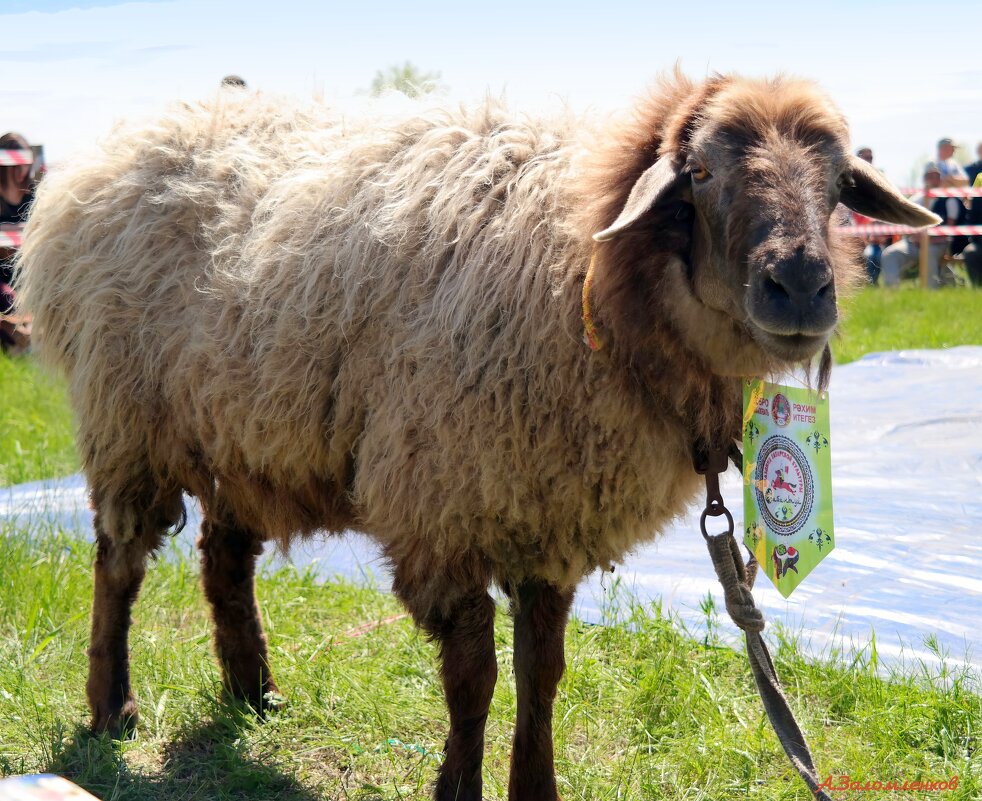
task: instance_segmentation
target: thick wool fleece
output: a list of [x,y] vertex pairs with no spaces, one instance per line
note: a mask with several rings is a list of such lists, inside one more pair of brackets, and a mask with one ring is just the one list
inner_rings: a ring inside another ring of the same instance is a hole
[[97,158],[48,177],[38,195],[21,258],[24,305],[33,313],[38,350],[68,376],[85,472],[111,537],[139,535],[141,511],[174,508],[183,489],[197,495],[205,506],[283,544],[319,529],[358,528],[378,540],[403,576],[460,575],[509,582],[535,576],[568,588],[597,566],[608,566],[659,531],[697,492],[689,451],[694,432],[738,430],[738,381],[716,377],[684,346],[668,320],[652,321],[643,382],[634,375],[630,343],[615,341],[596,354],[584,346],[579,294],[593,247],[584,224],[583,176],[574,168],[577,149],[570,120],[517,119],[492,100],[476,108],[388,119],[351,119],[316,105],[300,110],[272,98],[224,96],[211,104],[181,106],[152,125],[114,132]]

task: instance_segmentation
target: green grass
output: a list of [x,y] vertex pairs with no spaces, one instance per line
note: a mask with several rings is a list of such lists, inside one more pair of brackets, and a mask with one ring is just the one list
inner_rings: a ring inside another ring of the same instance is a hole
[[70,474],[79,470],[74,444],[72,415],[68,407],[63,383],[42,372],[32,360],[26,357],[10,358],[0,354],[0,474],[0,486],[7,486],[54,476]]
[[[433,648],[404,617],[356,637],[343,634],[366,622],[384,620],[403,611],[389,595],[342,582],[324,584],[291,569],[268,574],[258,584],[276,675],[289,703],[263,723],[224,700],[211,650],[207,614],[197,583],[195,561],[175,550],[152,568],[137,608],[132,639],[134,688],[143,712],[136,739],[119,744],[87,734],[84,690],[92,546],[60,532],[34,527],[27,531],[0,527],[0,775],[49,770],[69,777],[104,799],[363,799],[426,799],[441,755],[446,720]],[[656,608],[633,608],[625,624],[596,627],[572,622],[567,642],[568,669],[555,711],[557,762],[562,796],[571,799],[807,799],[809,795],[788,764],[763,716],[744,655],[723,645],[713,632],[694,639]],[[889,798],[982,798],[982,709],[978,681],[949,664],[942,668],[911,665],[885,674],[872,645],[860,653],[806,658],[793,640],[778,634],[775,660],[824,777],[848,774],[859,781],[960,778],[958,790],[936,794],[891,792]],[[870,351],[982,343],[982,293],[959,289],[928,293],[906,289],[894,292],[867,290],[854,299],[835,355],[840,364]],[[64,474],[77,470],[63,386],[42,376],[30,359],[1,359],[0,486]],[[497,625],[499,680],[489,721],[485,797],[505,798],[514,707],[510,627],[503,614]],[[837,797],[880,798],[878,793],[852,793]]]
[[[176,549],[152,568],[134,615],[132,673],[143,716],[135,739],[121,744],[86,734],[84,696],[91,546],[55,532],[0,533],[0,585],[6,589],[0,609],[0,774],[53,770],[107,799],[427,799],[447,732],[434,649],[404,617],[357,636],[344,635],[357,626],[402,612],[391,596],[343,582],[324,584],[289,568],[263,575],[258,587],[276,675],[289,701],[264,723],[223,700],[195,565]],[[744,655],[720,644],[713,631],[695,641],[655,608],[634,609],[626,625],[590,626],[573,621],[567,641],[568,671],[561,685],[556,712],[557,765],[563,799],[807,799],[809,794],[788,764],[763,715]],[[952,667],[881,679],[872,648],[858,655],[828,654],[822,661],[807,660],[792,641],[778,638],[776,662],[824,776],[847,774],[860,781],[959,778],[959,789],[941,796],[965,801],[982,797],[982,699],[969,690],[969,677]],[[515,701],[510,626],[502,613],[495,639],[500,672],[489,722],[485,798],[505,799]],[[890,798],[922,798],[920,793],[891,793]]]
[[893,290],[872,287],[863,290],[844,305],[844,321],[838,337],[832,343],[836,363],[846,363],[872,352],[919,348],[944,348],[959,345],[982,345],[982,291],[969,288],[949,288],[928,292],[905,283],[901,288]]

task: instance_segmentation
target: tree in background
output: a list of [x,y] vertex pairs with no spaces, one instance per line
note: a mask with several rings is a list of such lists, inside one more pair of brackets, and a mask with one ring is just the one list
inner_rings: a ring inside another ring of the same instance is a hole
[[407,60],[403,65],[393,65],[383,70],[378,71],[372,81],[369,92],[372,97],[378,97],[391,91],[398,91],[411,98],[416,98],[443,88],[438,83],[440,72],[424,72]]

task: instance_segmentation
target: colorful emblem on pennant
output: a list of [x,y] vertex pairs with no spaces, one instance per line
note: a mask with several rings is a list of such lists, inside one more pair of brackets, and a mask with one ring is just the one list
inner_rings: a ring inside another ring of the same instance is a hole
[[771,416],[777,425],[783,427],[788,425],[791,415],[791,407],[786,397],[782,394],[778,393],[774,397],[771,404]]
[[801,388],[788,387],[755,380],[744,384],[744,447],[744,543],[755,555],[762,569],[786,598],[834,546],[831,494],[831,467],[828,404],[827,395]]
[[782,544],[777,546],[773,549],[772,556],[775,572],[778,578],[782,578],[791,570],[798,573],[796,565],[800,557],[799,552],[793,547],[789,547]]
[[791,439],[783,436],[772,436],[759,454],[755,476],[755,485],[757,492],[758,509],[772,529],[782,535],[790,535],[800,530],[810,513],[814,498],[814,484],[811,468],[805,455]]

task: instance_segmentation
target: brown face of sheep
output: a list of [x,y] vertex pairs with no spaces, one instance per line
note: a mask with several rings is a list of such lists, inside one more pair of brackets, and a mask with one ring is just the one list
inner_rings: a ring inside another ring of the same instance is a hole
[[653,212],[674,208],[676,220],[687,210],[693,221],[688,253],[679,254],[688,267],[690,291],[706,308],[726,314],[740,325],[763,351],[783,362],[805,362],[822,349],[838,322],[835,275],[843,269],[829,236],[835,210],[839,203],[872,218],[918,227],[938,222],[938,218],[922,207],[909,202],[865,162],[849,154],[840,138],[803,142],[771,130],[764,139],[752,143],[721,131],[701,130],[694,135],[683,155],[664,155],[638,179],[619,217],[610,227],[593,238],[604,242],[631,228],[640,229]]
[[702,137],[689,154],[682,173],[688,173],[689,185],[683,193],[695,208],[691,256],[693,289],[703,302],[743,322],[754,339],[765,349],[787,362],[805,360],[821,349],[838,322],[834,265],[829,240],[830,221],[847,179],[847,155],[828,148],[802,145],[774,136],[759,145],[742,148],[720,138]]

